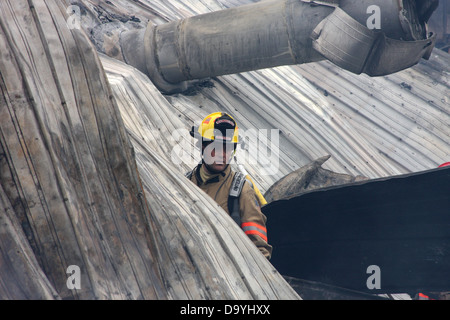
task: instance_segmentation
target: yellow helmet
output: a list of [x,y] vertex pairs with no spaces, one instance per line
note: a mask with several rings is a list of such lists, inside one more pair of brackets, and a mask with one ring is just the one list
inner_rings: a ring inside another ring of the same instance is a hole
[[196,137],[205,141],[222,141],[225,143],[238,143],[238,127],[234,119],[229,115],[225,113],[219,112],[215,112],[205,117],[198,128],[196,133],[195,128],[196,127],[192,127],[191,136]]

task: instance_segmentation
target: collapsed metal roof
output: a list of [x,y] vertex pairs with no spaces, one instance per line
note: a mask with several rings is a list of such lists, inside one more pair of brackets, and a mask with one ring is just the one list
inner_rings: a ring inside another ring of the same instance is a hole
[[[244,166],[263,191],[284,175],[322,156],[332,155],[323,167],[337,172],[374,178],[424,170],[436,167],[450,158],[450,99],[449,95],[450,55],[435,49],[429,61],[423,61],[418,65],[395,74],[374,78],[345,71],[326,61],[297,66],[288,66],[219,77],[210,80],[189,94],[162,95],[145,76],[136,77],[137,70],[124,66],[128,73],[114,71],[116,61],[103,56],[104,64],[108,77],[114,88],[120,84],[121,90],[114,90],[118,100],[125,104],[142,104],[143,108],[153,108],[160,111],[152,113],[151,122],[147,124],[154,134],[141,133],[141,139],[147,143],[153,142],[165,155],[171,154],[173,146],[185,147],[183,158],[175,161],[181,163],[180,170],[184,171],[199,160],[192,139],[187,133],[191,126],[200,122],[207,114],[219,110],[226,111],[236,117],[241,131],[248,137],[259,129],[267,129],[268,139],[279,130],[279,141],[275,135],[268,142],[251,136],[262,145],[261,152],[270,155],[279,148],[279,159],[272,154],[272,171],[265,169],[263,162],[266,157],[256,157],[252,154],[248,143],[241,146],[237,154],[237,161]],[[152,101],[140,95],[132,87],[139,84],[154,97]],[[134,123],[125,121],[129,130],[135,134],[143,129]],[[175,139],[184,133],[184,143]]]
[[[206,79],[188,92],[169,95],[162,94],[147,77],[133,68],[111,58],[100,57],[109,82],[105,81],[94,52],[82,34],[67,30],[63,16],[64,5],[57,1],[39,2],[32,8],[26,2],[10,1],[1,16],[5,53],[2,58],[5,86],[5,115],[2,125],[6,138],[2,140],[2,148],[8,151],[2,159],[2,205],[8,222],[0,230],[11,243],[11,250],[2,254],[3,268],[10,277],[2,278],[6,284],[17,282],[18,290],[3,286],[2,290],[13,297],[69,297],[73,294],[66,286],[66,267],[70,262],[89,267],[90,286],[73,296],[84,298],[179,298],[298,298],[285,283],[216,205],[183,179],[181,174],[198,161],[198,154],[187,130],[207,114],[219,110],[227,111],[236,117],[243,136],[261,143],[258,151],[269,152],[265,156],[255,153],[250,143],[242,144],[237,159],[251,175],[263,192],[282,176],[324,155],[332,156],[323,166],[337,172],[376,177],[433,168],[449,159],[449,55],[434,50],[430,59],[410,69],[388,76],[373,78],[348,73],[327,62],[268,69]],[[95,7],[87,0],[65,2],[80,7],[93,21],[87,32],[95,38],[95,28],[106,25],[113,30],[120,24],[161,23],[178,18],[244,4],[252,1],[109,1]],[[260,273],[270,286],[253,278]],[[18,278],[16,270],[24,265],[27,269]],[[267,142],[261,129],[270,130]],[[122,119],[129,135],[122,134]],[[19,152],[21,145],[34,152]],[[130,151],[127,139],[131,140],[135,154]],[[19,22],[27,16],[30,26]],[[28,252],[17,259],[14,253]],[[110,98],[109,85],[116,100]],[[19,188],[12,182],[23,181]],[[138,253],[128,255],[130,248]],[[121,115],[116,112],[116,101]]]
[[[272,152],[280,152],[277,160],[274,153],[265,167],[263,163],[267,157],[255,155],[248,144],[244,144],[237,154],[237,161],[243,165],[264,191],[284,175],[322,156],[332,155],[323,167],[336,172],[375,178],[435,168],[450,158],[450,99],[449,94],[450,58],[447,53],[435,49],[428,61],[422,59],[418,65],[391,75],[376,77],[354,74],[344,70],[327,61],[291,66],[285,66],[211,78],[199,83],[187,93],[163,95],[149,83],[148,90],[168,103],[158,104],[170,117],[154,114],[151,127],[155,129],[167,126],[167,134],[177,130],[176,134],[189,129],[209,113],[220,110],[235,115],[243,136],[262,145],[261,151],[270,157]],[[254,1],[204,1],[171,0],[149,2],[146,12],[153,15],[146,18],[157,24],[176,19],[249,3]],[[182,161],[181,171],[192,165],[197,156],[195,152]],[[127,6],[128,14],[142,18],[141,24],[146,25],[146,19],[138,9]],[[264,141],[255,136],[255,130],[266,129],[268,141]],[[106,68],[110,78],[119,81],[111,68]],[[160,148],[167,148],[167,138],[158,137],[161,141]],[[175,123],[172,116],[176,114],[180,121]],[[192,146],[184,145],[189,149],[187,154],[192,153]],[[272,129],[279,130],[279,138],[276,134]],[[119,0],[114,6],[121,8]],[[139,97],[133,97],[134,101],[139,102]]]

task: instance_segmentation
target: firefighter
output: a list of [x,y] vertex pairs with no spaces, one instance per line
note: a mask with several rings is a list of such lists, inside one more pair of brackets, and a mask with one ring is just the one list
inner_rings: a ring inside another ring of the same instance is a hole
[[198,128],[192,127],[190,134],[197,139],[201,150],[202,159],[198,166],[185,175],[217,202],[233,219],[242,229],[266,258],[270,259],[272,251],[272,246],[268,244],[265,215],[261,212],[260,201],[253,187],[251,180],[246,179],[246,175],[232,170],[229,164],[235,153],[238,142],[238,127],[234,119],[226,113],[216,112],[205,117]]

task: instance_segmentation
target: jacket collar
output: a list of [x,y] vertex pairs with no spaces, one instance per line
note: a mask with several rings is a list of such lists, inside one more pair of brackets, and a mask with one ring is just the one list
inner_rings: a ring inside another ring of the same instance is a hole
[[202,180],[200,176],[200,169],[203,163],[200,163],[197,167],[195,171],[195,175],[197,180],[200,184],[207,184],[217,182],[219,182],[223,180],[230,174],[231,170],[231,168],[229,164],[226,168],[226,169],[221,172],[216,176],[204,182]]

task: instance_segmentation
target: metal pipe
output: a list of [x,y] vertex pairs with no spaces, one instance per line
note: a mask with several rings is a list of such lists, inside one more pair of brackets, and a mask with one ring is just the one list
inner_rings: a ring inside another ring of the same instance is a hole
[[408,10],[406,15],[402,13],[405,3],[413,3],[413,0],[343,0],[339,1],[287,0],[268,0],[191,17],[156,26],[150,23],[146,29],[126,32],[121,35],[121,50],[125,61],[147,74],[161,91],[172,92],[185,90],[191,80],[236,73],[285,65],[299,64],[322,60],[329,57],[317,47],[313,45],[315,29],[333,13],[338,5],[356,23],[367,29],[366,22],[370,15],[367,11],[368,7],[375,4],[380,8],[381,30],[370,30],[369,36],[378,31],[390,38],[400,40],[410,40],[425,39],[423,24],[418,18],[412,19],[416,13]]

